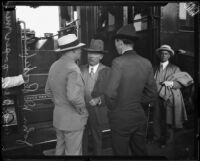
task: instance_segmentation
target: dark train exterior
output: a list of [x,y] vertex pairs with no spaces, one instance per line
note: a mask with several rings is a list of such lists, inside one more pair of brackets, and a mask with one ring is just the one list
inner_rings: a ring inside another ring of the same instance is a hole
[[[67,2],[60,4],[57,2],[49,2],[48,5],[58,5],[60,10],[60,30],[57,35],[66,33],[61,32],[66,29],[63,22],[73,20],[73,13],[77,12],[78,19],[76,32],[81,41],[89,46],[91,38],[101,38],[105,44],[105,49],[109,51],[109,54],[105,55],[102,61],[103,64],[111,66],[112,60],[117,56],[112,37],[121,26],[132,23],[135,25],[138,34],[140,38],[135,46],[135,50],[141,55],[149,59],[154,66],[158,62],[154,51],[161,45],[166,44],[170,45],[176,54],[172,59],[172,62],[179,66],[182,70],[188,72],[198,83],[191,87],[183,90],[187,110],[190,115],[190,121],[189,128],[195,128],[193,119],[195,118],[195,102],[197,98],[196,90],[199,86],[199,75],[195,75],[199,68],[198,64],[200,63],[199,54],[199,35],[196,35],[199,24],[199,13],[192,17],[186,10],[183,14],[184,4],[176,2],[129,2],[125,3],[119,2],[113,3],[99,2],[98,5],[93,2],[72,3]],[[2,58],[2,77],[9,76],[14,76],[26,72],[29,81],[19,87],[14,87],[10,89],[2,90],[4,101],[2,100],[3,109],[9,108],[3,102],[8,99],[15,100],[11,109],[16,115],[15,124],[2,124],[2,140],[3,150],[2,154],[6,156],[15,155],[31,155],[35,154],[42,155],[43,150],[54,148],[56,140],[55,132],[53,131],[52,122],[53,104],[50,98],[44,94],[44,89],[49,68],[54,61],[58,59],[58,55],[54,54],[54,50],[57,46],[56,41],[51,37],[45,37],[45,43],[40,49],[36,48],[37,44],[43,39],[34,38],[34,33],[20,27],[23,22],[16,21],[16,12],[11,8],[22,3],[16,3],[2,11],[3,19],[2,45],[3,49]],[[35,7],[47,4],[40,2],[34,3],[26,1],[25,5]],[[109,135],[109,126],[108,123],[103,130],[105,141]],[[87,63],[87,54],[83,50],[82,58],[80,63],[83,64]],[[32,39],[32,41],[28,41],[28,37]]]

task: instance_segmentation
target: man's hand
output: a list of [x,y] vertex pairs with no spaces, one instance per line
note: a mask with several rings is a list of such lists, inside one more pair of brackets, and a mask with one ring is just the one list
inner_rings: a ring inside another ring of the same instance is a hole
[[85,109],[81,108],[77,108],[77,112],[81,115],[86,113],[87,111]]
[[173,87],[173,81],[165,81],[161,84],[171,88]]
[[92,106],[96,106],[100,104],[101,102],[101,101],[100,97],[96,97],[98,98],[94,98],[89,101],[89,104]]

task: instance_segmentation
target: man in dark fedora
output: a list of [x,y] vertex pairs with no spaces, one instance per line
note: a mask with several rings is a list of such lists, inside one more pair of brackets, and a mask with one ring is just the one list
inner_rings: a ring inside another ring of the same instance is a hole
[[55,155],[82,155],[82,139],[85,126],[87,122],[88,117],[88,113],[85,105],[84,94],[84,84],[81,72],[79,67],[77,66],[76,61],[80,59],[81,53],[81,49],[85,44],[79,42],[75,34],[70,34],[63,36],[58,39],[58,47],[60,48],[55,51],[62,55],[56,62],[54,62],[50,68],[47,80],[45,89],[45,93],[51,96],[55,106],[53,114],[53,125],[56,130],[57,142],[55,151]]
[[158,66],[155,67],[155,75],[154,75],[156,82],[158,93],[158,104],[155,108],[154,113],[154,122],[153,126],[154,132],[154,141],[158,142],[161,146],[163,148],[173,140],[173,129],[176,128],[182,128],[183,126],[183,122],[188,119],[187,118],[186,110],[180,89],[182,86],[186,86],[193,82],[192,78],[190,77],[188,73],[180,73],[180,68],[173,64],[169,62],[170,58],[175,54],[173,49],[168,45],[164,44],[166,45],[161,45],[161,47],[155,50],[160,62]]
[[144,95],[146,99],[152,100],[156,99],[156,86],[155,81],[153,77],[153,69],[150,61],[137,54],[134,50],[134,44],[138,37],[135,30],[133,24],[129,24],[120,28],[114,37],[115,45],[118,52],[121,56],[118,57],[113,60],[110,74],[109,81],[106,88],[105,95],[105,99],[109,109],[108,115],[111,131],[111,135],[113,151],[114,155],[129,155],[130,149],[132,153],[131,155],[140,156],[147,156],[146,143],[146,117],[141,102]]
[[83,149],[83,154],[89,155],[88,154],[88,146],[89,148],[88,142],[89,136],[89,130],[91,133],[92,142],[91,144],[93,148],[93,154],[96,155],[102,155],[102,129],[103,125],[107,123],[108,125],[107,113],[107,109],[105,106],[103,92],[105,89],[106,84],[109,73],[109,67],[108,67],[104,65],[100,62],[104,55],[108,52],[104,50],[104,42],[100,39],[92,39],[90,45],[90,47],[83,50],[86,50],[88,55],[88,64],[85,65],[81,67],[81,69],[83,77],[85,84],[85,100],[87,109],[89,113],[89,116],[86,130],[85,131],[84,139],[83,144],[84,144]]

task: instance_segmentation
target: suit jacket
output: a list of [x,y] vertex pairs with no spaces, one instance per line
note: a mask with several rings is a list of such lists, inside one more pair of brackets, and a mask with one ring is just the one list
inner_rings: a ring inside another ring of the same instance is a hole
[[130,50],[125,52],[122,56],[115,58],[112,63],[111,71],[108,84],[107,85],[105,93],[105,98],[108,105],[109,110],[109,118],[112,131],[113,129],[121,133],[128,133],[140,122],[146,121],[146,119],[143,108],[142,109],[141,103],[143,96],[152,100],[156,98],[157,93],[155,81],[153,77],[153,69],[150,61],[142,57],[132,50]]
[[45,89],[45,93],[51,95],[53,99],[52,99],[55,105],[54,111],[53,114],[53,125],[57,128],[61,130],[74,131],[78,130],[83,129],[87,121],[88,115],[88,114],[87,110],[85,106],[84,95],[84,84],[81,73],[79,68],[74,61],[69,56],[66,56],[62,57],[54,63],[51,65]]
[[[89,110],[89,114],[91,119],[91,121],[93,121],[93,117],[96,117],[98,124],[101,125],[108,123],[107,114],[107,107],[105,105],[105,101],[103,93],[105,89],[106,85],[108,81],[108,79],[110,68],[100,63],[96,72],[98,72],[97,80],[96,81],[92,92],[91,93],[92,98],[100,97],[101,99],[101,105],[99,105],[95,107],[89,107],[89,105],[88,104],[88,108],[92,110]],[[87,65],[85,65],[81,67],[81,71],[83,76],[83,79],[86,80],[88,75],[89,75],[89,66]],[[92,116],[93,115],[95,116]]]

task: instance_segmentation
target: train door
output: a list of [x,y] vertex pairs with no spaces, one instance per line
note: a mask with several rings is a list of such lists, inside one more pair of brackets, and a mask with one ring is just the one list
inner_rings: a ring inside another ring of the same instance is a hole
[[[114,42],[112,38],[119,28],[127,24],[132,24],[135,26],[138,36],[139,34],[140,39],[135,45],[135,50],[141,55],[147,58],[154,64],[156,60],[154,52],[159,45],[160,39],[160,7],[163,3],[154,4],[152,5],[136,3],[137,4],[128,4],[124,3],[123,5],[119,5],[109,6],[111,5],[103,6],[80,6],[80,20],[81,28],[80,26],[81,34],[81,40],[89,46],[90,40],[95,37],[101,38],[104,42],[105,46],[105,49],[109,51],[109,54],[105,55],[102,61],[105,65],[111,66],[112,60],[118,55],[115,49]],[[86,63],[87,61],[86,57],[83,57],[83,62],[81,63]]]

